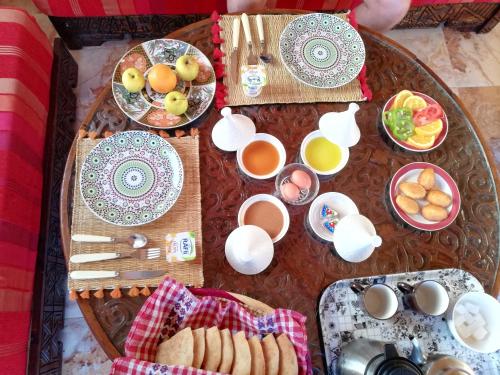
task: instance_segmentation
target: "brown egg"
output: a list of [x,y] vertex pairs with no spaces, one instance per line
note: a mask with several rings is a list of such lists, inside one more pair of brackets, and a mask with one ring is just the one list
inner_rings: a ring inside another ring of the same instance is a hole
[[311,186],[312,182],[310,176],[305,172],[301,170],[295,170],[291,175],[290,179],[292,183],[293,183],[300,189],[309,189]]
[[284,198],[289,201],[294,202],[292,201],[297,201],[300,195],[300,191],[298,187],[295,184],[291,183],[286,183],[282,185],[281,186],[280,190],[283,197]]

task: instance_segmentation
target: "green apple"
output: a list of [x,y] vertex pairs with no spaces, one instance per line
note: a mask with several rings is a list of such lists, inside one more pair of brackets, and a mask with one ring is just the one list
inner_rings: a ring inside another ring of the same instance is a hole
[[180,79],[186,81],[190,81],[194,80],[197,76],[199,71],[199,64],[193,56],[187,55],[183,55],[177,59],[176,64],[176,72]]
[[122,82],[124,86],[129,92],[133,93],[140,92],[144,88],[145,84],[145,80],[143,74],[136,68],[132,67],[125,70],[122,75]]
[[176,91],[172,91],[165,96],[164,103],[165,108],[167,112],[177,116],[181,115],[187,111],[188,105],[188,101],[186,97],[183,93]]

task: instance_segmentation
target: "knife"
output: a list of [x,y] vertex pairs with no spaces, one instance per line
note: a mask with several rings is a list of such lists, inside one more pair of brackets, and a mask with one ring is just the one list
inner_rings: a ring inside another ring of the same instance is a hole
[[256,65],[257,63],[257,56],[254,54],[253,49],[253,45],[250,27],[249,19],[247,14],[243,13],[241,17],[241,21],[242,21],[245,38],[247,42],[248,52],[247,64],[250,65]]
[[116,271],[72,271],[69,275],[71,279],[78,280],[98,279],[107,278],[117,278],[129,280],[143,279],[156,278],[164,275],[167,273],[163,270],[145,270],[143,271],[124,271],[120,272]]
[[240,21],[239,17],[235,17],[233,21],[232,47],[232,51],[230,61],[230,72],[232,78],[234,82],[238,82],[238,49],[240,29]]

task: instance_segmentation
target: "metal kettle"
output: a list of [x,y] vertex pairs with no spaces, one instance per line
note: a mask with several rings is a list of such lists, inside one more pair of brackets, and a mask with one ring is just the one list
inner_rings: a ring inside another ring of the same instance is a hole
[[409,359],[399,356],[394,343],[387,343],[379,341],[364,339],[356,339],[343,346],[337,364],[337,373],[340,375],[387,375],[391,374],[408,375],[424,375],[419,366]]
[[417,339],[411,336],[410,337],[412,345],[412,351],[410,355],[410,360],[421,366],[424,375],[474,375],[474,371],[466,363],[459,359],[450,355],[435,353],[425,356]]

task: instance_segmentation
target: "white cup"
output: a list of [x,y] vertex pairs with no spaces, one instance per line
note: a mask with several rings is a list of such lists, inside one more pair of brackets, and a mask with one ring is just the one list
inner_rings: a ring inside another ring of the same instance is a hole
[[426,315],[437,316],[445,313],[449,305],[449,296],[444,286],[439,282],[432,280],[425,280],[413,285],[404,282],[400,282],[396,285],[400,291],[404,293],[404,301],[413,309]]
[[395,292],[392,288],[385,284],[376,284],[365,286],[356,282],[351,282],[350,287],[359,297],[362,304],[362,310],[370,316],[379,320],[385,320],[394,316],[398,308],[398,300]]

